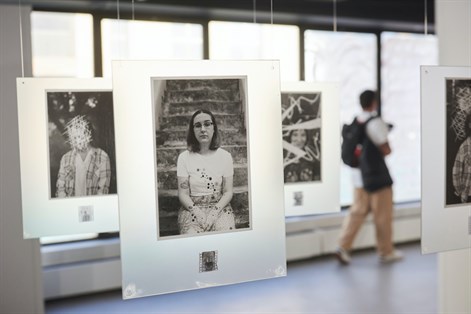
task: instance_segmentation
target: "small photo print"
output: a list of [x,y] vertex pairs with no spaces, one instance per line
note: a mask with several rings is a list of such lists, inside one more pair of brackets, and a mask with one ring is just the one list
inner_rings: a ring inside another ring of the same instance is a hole
[[250,219],[247,144],[246,92],[247,80],[243,78],[220,78],[152,79],[152,93],[154,108],[158,205],[158,231],[159,239],[178,236],[183,237],[229,232],[246,229],[250,229]]
[[283,147],[284,183],[311,182],[321,181],[321,93],[281,93],[282,113]]
[[303,193],[302,191],[298,191],[293,193],[293,198],[294,202],[293,206],[302,206],[303,204]]
[[465,204],[471,203],[471,78],[463,79],[451,79],[446,79],[446,140],[446,205]]
[[50,198],[60,198],[112,194],[116,194],[116,174],[114,128],[112,91],[46,91],[47,100],[49,157],[50,185]]
[[199,272],[205,272],[214,271],[218,269],[217,260],[218,254],[217,256],[217,251],[207,251],[209,252],[204,252],[200,253],[200,263]]
[[79,209],[79,222],[90,222],[94,220],[93,206],[80,206]]

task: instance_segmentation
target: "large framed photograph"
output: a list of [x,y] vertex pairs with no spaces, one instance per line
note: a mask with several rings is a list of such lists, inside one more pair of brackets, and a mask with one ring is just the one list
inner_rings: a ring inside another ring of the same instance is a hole
[[66,235],[118,231],[118,215],[117,186],[113,101],[111,81],[103,79],[45,79],[19,78],[17,81],[21,177],[24,238],[31,238],[56,235]]
[[471,247],[471,77],[471,67],[455,67],[421,66],[422,147],[422,253],[430,253]]
[[340,164],[339,160],[340,150],[339,106],[337,85],[332,83],[284,82],[281,87],[281,98],[283,150],[283,161],[285,192],[285,210],[287,216],[295,216],[336,212],[340,211],[339,198],[339,190]]
[[124,299],[282,276],[286,275],[285,242],[285,227],[283,203],[281,125],[279,73],[279,61],[114,61],[113,66],[113,78],[117,142],[120,201],[120,231]]

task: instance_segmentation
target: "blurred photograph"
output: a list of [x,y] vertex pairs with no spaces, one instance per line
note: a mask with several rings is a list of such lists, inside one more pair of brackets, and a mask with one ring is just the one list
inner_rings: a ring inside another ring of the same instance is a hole
[[283,147],[284,183],[312,182],[321,181],[321,97],[321,93],[282,93],[282,113]]
[[447,128],[446,161],[446,205],[465,204],[471,203],[471,78],[469,79],[446,79],[446,110],[447,114],[446,121]]

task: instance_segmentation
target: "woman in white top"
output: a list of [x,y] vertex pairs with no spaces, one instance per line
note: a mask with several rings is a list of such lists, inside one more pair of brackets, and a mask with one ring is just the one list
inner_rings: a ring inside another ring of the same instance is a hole
[[219,147],[220,142],[217,125],[213,114],[209,111],[201,109],[197,111],[192,115],[189,125],[187,140],[188,149],[179,155],[177,165],[178,193],[181,206],[178,219],[180,234],[189,234],[231,230],[235,230],[235,221],[233,211],[230,204],[233,194],[233,163],[231,154]]

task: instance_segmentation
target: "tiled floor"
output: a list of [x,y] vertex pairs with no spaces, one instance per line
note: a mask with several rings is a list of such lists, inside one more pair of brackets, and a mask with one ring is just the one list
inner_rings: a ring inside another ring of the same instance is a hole
[[46,313],[196,313],[389,313],[437,313],[437,259],[435,255],[421,255],[419,243],[404,244],[399,247],[405,254],[405,260],[388,265],[380,264],[373,249],[354,253],[352,263],[348,266],[340,266],[333,257],[324,257],[289,263],[287,277],[170,294],[123,301],[121,297],[121,290],[92,295],[46,302]]

